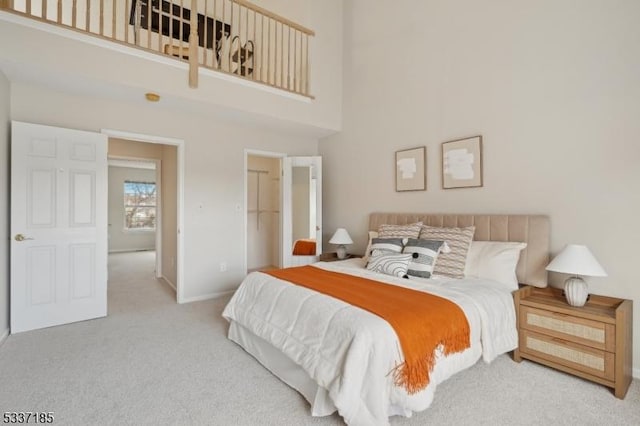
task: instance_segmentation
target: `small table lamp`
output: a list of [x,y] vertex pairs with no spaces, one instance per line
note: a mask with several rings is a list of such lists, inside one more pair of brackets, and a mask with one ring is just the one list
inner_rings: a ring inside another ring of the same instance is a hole
[[329,241],[330,244],[334,244],[338,245],[336,252],[339,259],[344,259],[347,257],[347,253],[345,245],[354,244],[346,229],[342,228],[338,228],[332,237]]
[[566,300],[570,305],[579,307],[584,305],[588,297],[588,288],[586,282],[578,275],[601,277],[606,277],[607,273],[595,258],[591,252],[586,246],[582,245],[569,244],[552,260],[546,268],[546,270],[574,275],[565,280],[564,288]]

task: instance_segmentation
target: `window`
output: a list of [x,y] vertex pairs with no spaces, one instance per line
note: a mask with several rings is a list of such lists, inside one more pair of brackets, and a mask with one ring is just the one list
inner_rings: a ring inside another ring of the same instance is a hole
[[155,230],[156,226],[156,184],[152,182],[147,182],[125,181],[124,188],[125,229],[132,230]]

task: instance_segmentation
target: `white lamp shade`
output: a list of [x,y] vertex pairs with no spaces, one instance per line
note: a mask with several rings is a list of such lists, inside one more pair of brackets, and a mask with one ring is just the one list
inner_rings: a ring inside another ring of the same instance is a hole
[[329,241],[330,244],[345,245],[349,244],[353,244],[353,242],[346,229],[342,228],[338,228],[335,232],[331,239]]
[[549,264],[546,269],[550,271],[575,275],[602,277],[608,276],[606,272],[586,246],[571,244],[565,247]]

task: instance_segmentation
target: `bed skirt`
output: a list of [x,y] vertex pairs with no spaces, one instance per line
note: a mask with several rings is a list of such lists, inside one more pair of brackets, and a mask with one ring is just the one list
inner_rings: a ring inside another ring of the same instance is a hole
[[[327,390],[321,387],[298,365],[269,343],[235,321],[230,321],[228,338],[240,346],[279,379],[300,393],[309,403],[311,407],[311,415],[316,417],[329,416],[338,410],[331,399]],[[466,350],[462,353],[454,354],[440,363],[462,364],[457,367],[461,370],[467,368],[475,363],[481,357],[481,345],[477,344]],[[392,404],[389,408],[389,416],[398,416],[411,417],[414,412]],[[442,382],[453,373],[449,373],[444,376],[436,375],[436,382]],[[434,394],[429,391],[429,396],[423,409],[430,405]],[[441,369],[436,365],[436,370]]]
[[265,340],[257,336],[235,321],[231,321],[228,335],[229,339],[237,343],[277,377],[282,381],[300,393],[311,404],[311,415],[316,416],[328,416],[335,412],[336,408],[325,389],[321,387],[299,366]]

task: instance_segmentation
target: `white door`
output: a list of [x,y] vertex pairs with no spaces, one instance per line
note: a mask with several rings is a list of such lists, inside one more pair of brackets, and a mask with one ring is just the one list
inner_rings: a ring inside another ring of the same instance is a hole
[[89,132],[58,128],[13,121],[12,125],[11,174],[11,329],[13,333],[106,316],[107,306],[107,136]]
[[[322,157],[287,157],[283,159],[282,188],[282,267],[303,265],[315,262],[322,251]],[[316,239],[316,252],[314,256],[293,255],[294,242],[300,239]]]

